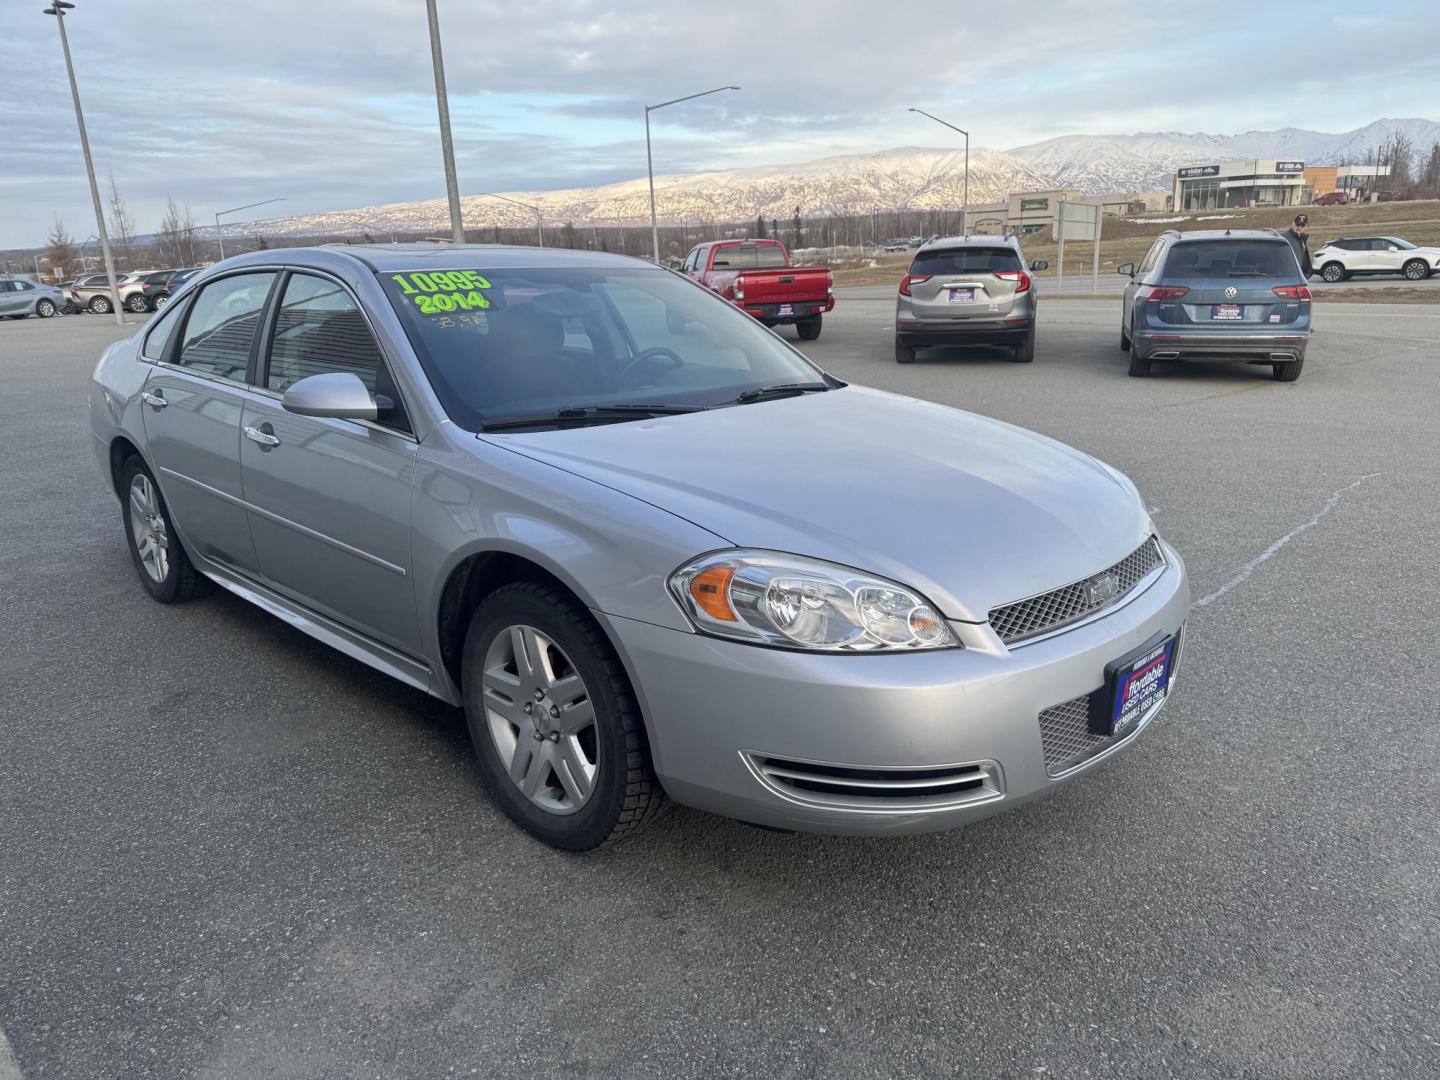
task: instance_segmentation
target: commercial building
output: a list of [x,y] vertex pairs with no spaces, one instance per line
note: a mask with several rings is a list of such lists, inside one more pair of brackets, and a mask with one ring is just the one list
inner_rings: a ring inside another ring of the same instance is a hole
[[1305,176],[1305,162],[1294,160],[1259,159],[1186,166],[1176,171],[1173,181],[1173,207],[1177,210],[1192,211],[1257,206],[1284,206],[1310,201]]
[[1353,199],[1360,200],[1367,199],[1374,193],[1386,189],[1391,170],[1390,165],[1348,165],[1337,168],[1336,189],[1347,192]]

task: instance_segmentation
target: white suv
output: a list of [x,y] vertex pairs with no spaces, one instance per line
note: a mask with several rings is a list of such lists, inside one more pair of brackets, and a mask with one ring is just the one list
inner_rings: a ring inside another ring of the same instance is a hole
[[1314,270],[1327,282],[1338,282],[1358,274],[1400,274],[1411,280],[1421,280],[1440,269],[1440,248],[1416,246],[1398,237],[1378,236],[1343,239],[1328,242],[1311,255]]

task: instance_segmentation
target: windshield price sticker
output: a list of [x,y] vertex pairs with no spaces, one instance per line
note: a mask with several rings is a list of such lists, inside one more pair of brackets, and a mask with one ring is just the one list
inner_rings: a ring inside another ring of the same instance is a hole
[[412,300],[423,315],[443,315],[449,312],[490,308],[491,304],[483,292],[493,287],[487,279],[474,270],[452,270],[448,271],[414,271],[390,275],[393,282]]

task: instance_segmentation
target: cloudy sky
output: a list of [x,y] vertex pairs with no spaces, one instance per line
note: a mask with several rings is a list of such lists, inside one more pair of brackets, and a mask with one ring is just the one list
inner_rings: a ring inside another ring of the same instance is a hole
[[[1122,0],[1028,0],[1013,7],[890,0],[730,1],[439,0],[462,192],[563,188],[632,178],[645,172],[642,105],[731,82],[744,88],[657,115],[656,173],[757,165],[908,145],[946,146],[945,131],[904,109],[913,104],[970,126],[973,145],[1007,148],[1063,134],[1175,130],[1226,133],[1291,125],[1338,133],[1382,117],[1440,117],[1440,1],[1313,0],[1196,6]],[[207,221],[215,210],[281,195],[287,202],[255,213],[303,213],[443,195],[423,0],[80,0],[67,22],[98,171],[113,172],[143,232],[153,230],[169,194]],[[57,212],[78,240],[95,229],[54,20],[41,14],[42,0],[0,0],[0,247],[39,244]]]

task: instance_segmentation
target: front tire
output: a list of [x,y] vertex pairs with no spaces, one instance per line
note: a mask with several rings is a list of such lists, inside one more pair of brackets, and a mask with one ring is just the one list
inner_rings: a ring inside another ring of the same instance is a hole
[[821,333],[824,318],[820,314],[815,316],[802,320],[796,323],[797,332],[800,340],[810,341],[818,339]]
[[1429,266],[1423,259],[1413,259],[1406,262],[1401,271],[1407,279],[1414,281],[1422,280],[1429,276],[1430,270]]
[[1323,280],[1329,283],[1336,283],[1345,280],[1348,276],[1348,274],[1343,266],[1337,262],[1327,262],[1321,269],[1320,274]]
[[41,299],[36,306],[36,314],[40,317],[44,319],[52,318],[57,314],[58,310],[54,302],[48,299]]
[[113,309],[111,302],[107,297],[97,295],[90,300],[88,304],[89,310],[93,313],[102,315],[111,313]]
[[916,358],[916,347],[897,337],[895,341],[895,358],[897,363],[906,364],[913,363]]
[[139,457],[131,456],[122,467],[120,488],[123,524],[131,556],[142,585],[153,599],[163,603],[181,602],[201,596],[210,590],[210,581],[194,568],[180,541],[167,507],[153,476]]
[[467,723],[485,785],[507,816],[540,840],[561,850],[586,851],[617,841],[649,822],[666,801],[654,773],[641,717],[630,682],[611,645],[585,608],[556,586],[519,581],[499,589],[484,600],[473,615],[464,645],[462,684]]

